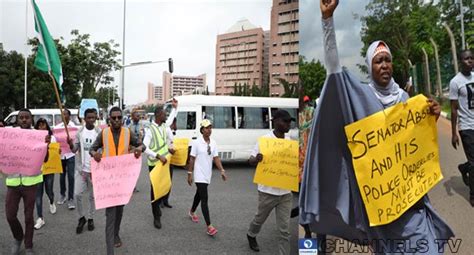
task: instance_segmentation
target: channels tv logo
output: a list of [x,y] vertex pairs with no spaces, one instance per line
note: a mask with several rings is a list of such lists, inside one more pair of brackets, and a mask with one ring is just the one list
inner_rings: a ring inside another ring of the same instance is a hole
[[302,255],[317,255],[318,253],[317,244],[317,240],[315,239],[305,239],[301,238],[303,239],[299,239],[299,254]]
[[305,240],[304,242],[304,246],[307,250],[308,249],[312,248],[313,244],[314,243],[310,240]]

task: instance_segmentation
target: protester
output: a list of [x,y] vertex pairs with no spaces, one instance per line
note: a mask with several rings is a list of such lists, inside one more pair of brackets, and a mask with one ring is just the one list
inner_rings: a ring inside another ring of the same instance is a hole
[[[145,152],[148,156],[148,161],[149,171],[151,172],[154,168],[158,162],[165,165],[167,161],[166,157],[169,153],[174,154],[174,149],[170,148],[169,143],[172,138],[168,136],[167,129],[167,117],[165,112],[162,106],[157,106],[155,109],[155,120],[149,127],[145,132],[145,136],[143,144],[146,146]],[[151,184],[150,187],[150,191],[151,203],[152,211],[154,219],[153,223],[156,228],[159,229],[162,227],[161,221],[161,217],[162,213],[160,207],[161,200],[155,200],[154,192]],[[177,101],[173,103],[173,111],[176,111],[177,105]]]
[[[37,184],[38,186],[36,196],[36,206],[38,218],[34,227],[37,231],[46,224],[44,219],[42,210],[43,206],[43,191],[45,190],[48,197],[50,206],[49,206],[51,214],[55,214],[57,209],[54,203],[54,193],[53,189],[54,183],[54,174],[43,175],[43,182]],[[52,135],[52,131],[46,120],[43,117],[37,120],[34,128],[38,130],[47,130],[51,138],[51,143],[56,143],[56,138]]]
[[[280,233],[278,245],[279,254],[290,254],[290,233],[289,228],[290,218],[290,214],[292,206],[292,195],[290,190],[281,189],[259,184],[258,187],[258,205],[257,212],[248,229],[247,236],[250,248],[255,251],[259,251],[260,249],[256,239],[256,237],[260,231],[262,226],[273,209],[275,209],[276,221],[277,226]],[[272,118],[274,130],[270,133],[263,136],[267,138],[290,139],[288,133],[290,129],[291,121],[295,121],[286,110],[279,110],[274,113]],[[249,161],[250,165],[257,166],[263,159],[264,155],[261,154],[259,148],[259,143],[257,142],[250,156]]]
[[[61,157],[63,172],[60,176],[60,199],[57,203],[61,205],[67,201],[68,205],[68,209],[72,210],[75,209],[74,194],[74,185],[75,181],[74,179],[75,173],[74,169],[75,165],[75,154],[71,152],[62,152]],[[71,113],[69,109],[64,109],[63,113],[64,115],[65,123],[58,124],[55,128],[65,128],[65,126],[75,128],[75,124],[70,119]],[[66,176],[67,174],[67,179],[68,185],[66,189]],[[68,193],[66,198],[66,190]]]
[[[347,146],[347,139],[344,132],[344,126],[396,104],[408,100],[408,95],[395,82],[392,77],[392,55],[386,43],[382,41],[376,41],[369,46],[366,59],[370,78],[370,85],[363,85],[339,65],[334,26],[332,15],[338,4],[338,0],[320,0],[322,18],[325,59],[328,75],[313,122],[304,169],[300,198],[300,223],[310,224],[311,230],[323,234],[330,234],[354,241],[368,242],[376,253],[404,253],[406,248],[418,250],[417,241],[422,239],[431,252],[439,251],[436,241],[448,239],[454,235],[448,225],[440,218],[431,205],[426,195],[393,222],[379,226],[370,227],[356,180],[350,152]],[[428,100],[430,113],[438,117],[440,113],[440,105],[434,100]]]
[[197,207],[201,202],[201,210],[207,226],[207,234],[214,237],[218,231],[211,223],[208,205],[208,190],[207,188],[211,181],[213,161],[220,171],[222,179],[226,181],[227,177],[218,154],[217,143],[210,137],[212,133],[212,124],[208,119],[204,119],[200,124],[200,133],[203,135],[193,142],[190,153],[189,166],[187,180],[189,185],[191,186],[193,182],[193,175],[197,190],[196,191],[191,209],[189,212],[190,219],[197,224],[199,221],[198,217],[195,213]]
[[[85,115],[85,126],[81,127],[76,134],[75,140],[71,139],[68,140],[69,145],[72,152],[75,153],[76,161],[75,185],[74,186],[75,190],[74,192],[78,215],[79,216],[78,225],[76,228],[76,233],[78,234],[82,233],[84,225],[87,223],[88,230],[92,232],[95,228],[93,218],[95,211],[95,205],[92,182],[91,175],[91,170],[90,166],[91,162],[91,157],[89,153],[94,142],[101,131],[100,127],[95,127],[94,124],[97,118],[97,113],[96,109],[90,108],[85,110],[84,117]],[[85,194],[88,194],[89,208],[87,215],[84,211],[82,200]]]
[[[111,126],[102,130],[98,135],[90,150],[89,154],[93,157],[96,162],[100,162],[102,157],[109,157],[123,155],[127,154],[133,150],[136,158],[140,157],[142,148],[130,133],[129,129],[122,127],[122,111],[117,107],[111,107],[109,114],[109,118]],[[107,255],[114,255],[114,247],[122,247],[122,242],[119,234],[124,205],[117,206],[106,208],[106,237]],[[98,152],[102,148],[102,153]]]
[[[43,182],[43,177],[41,173],[39,175],[33,176],[26,176],[19,174],[12,174],[7,176],[6,180],[7,192],[5,202],[6,214],[7,220],[14,238],[12,245],[12,254],[16,255],[20,254],[21,244],[24,239],[26,254],[34,254],[33,247],[34,218],[33,215],[37,188],[37,184]],[[22,129],[32,129],[33,118],[29,109],[21,109],[18,113],[17,125]],[[22,227],[17,217],[19,205],[21,199],[23,199],[24,207],[25,233],[23,231]],[[49,145],[52,137],[48,134],[45,138],[45,142]],[[44,162],[48,161],[48,155],[47,153]]]
[[[451,116],[452,138],[452,145],[456,150],[459,143],[459,137],[460,135],[467,162],[459,165],[458,168],[462,175],[463,182],[470,188],[470,203],[474,208],[474,95],[474,71],[473,73],[474,63],[472,50],[464,50],[460,53],[461,71],[453,77],[450,83],[450,88],[449,97],[451,101]],[[458,124],[459,126],[459,136],[458,136],[456,130]]]

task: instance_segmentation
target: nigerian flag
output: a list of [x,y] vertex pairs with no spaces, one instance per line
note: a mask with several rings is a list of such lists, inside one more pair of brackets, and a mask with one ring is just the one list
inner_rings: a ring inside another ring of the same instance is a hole
[[37,53],[34,64],[39,70],[46,72],[51,72],[54,77],[56,81],[59,92],[62,94],[62,89],[63,77],[61,64],[59,56],[56,48],[55,43],[49,32],[45,22],[41,14],[39,9],[34,0],[31,0],[34,9],[35,25],[35,30],[36,30],[39,42]]

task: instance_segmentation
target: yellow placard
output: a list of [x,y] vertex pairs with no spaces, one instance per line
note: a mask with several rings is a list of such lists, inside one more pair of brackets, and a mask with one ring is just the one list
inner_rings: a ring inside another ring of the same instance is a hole
[[60,155],[60,144],[58,143],[50,143],[48,153],[49,151],[48,161],[44,163],[42,167],[42,171],[43,175],[53,174],[57,173],[61,173],[63,172],[61,160]]
[[436,117],[430,114],[426,96],[420,95],[410,99],[405,103],[401,103],[346,126],[345,130],[360,193],[368,215],[370,226],[377,226],[387,224],[397,219],[421,198],[443,178],[439,163],[439,154],[437,136]]
[[155,201],[166,195],[170,190],[171,188],[170,165],[170,162],[171,156],[169,153],[166,157],[167,161],[167,163],[163,165],[161,161],[157,161],[155,166],[149,175],[150,175],[150,179],[153,189]]
[[172,165],[181,166],[185,166],[187,161],[188,153],[189,139],[185,138],[175,138],[173,141],[173,146],[176,152],[172,155],[171,159],[171,163]]
[[263,156],[263,160],[258,164],[254,178],[254,183],[260,184],[272,187],[295,191],[299,190],[298,181],[299,174],[298,147],[298,141],[283,139],[263,137],[259,139],[259,148],[260,152]]

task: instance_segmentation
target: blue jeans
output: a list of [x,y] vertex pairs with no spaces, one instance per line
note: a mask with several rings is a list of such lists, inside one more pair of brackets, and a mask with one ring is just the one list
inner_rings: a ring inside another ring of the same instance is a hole
[[42,208],[43,202],[43,192],[45,188],[46,192],[46,193],[49,199],[49,203],[52,204],[54,203],[54,194],[53,190],[54,182],[54,174],[43,175],[43,182],[38,184],[37,186],[36,199],[36,204],[37,214],[39,218],[43,218]]
[[68,159],[66,159],[61,160],[62,162],[63,172],[60,176],[60,193],[62,197],[64,197],[66,192],[66,173],[68,177],[68,200],[73,200],[74,198],[74,179],[75,171],[74,173],[75,163],[75,156],[72,157]]

